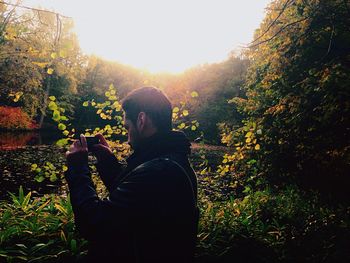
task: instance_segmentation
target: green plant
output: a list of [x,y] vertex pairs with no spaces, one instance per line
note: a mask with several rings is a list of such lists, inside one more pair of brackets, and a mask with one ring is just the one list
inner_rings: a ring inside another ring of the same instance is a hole
[[201,211],[198,238],[198,262],[226,262],[233,259],[237,262],[345,262],[350,259],[346,246],[349,242],[350,208],[342,206],[331,207],[319,201],[319,193],[302,193],[297,186],[293,185],[277,191],[267,188],[258,192],[248,188],[243,198],[229,198],[223,201],[213,201],[201,192],[199,200]]
[[76,233],[73,218],[73,213],[71,205],[69,201],[69,197],[47,196],[32,198],[30,192],[25,195],[21,186],[17,195],[11,193],[12,202],[1,201],[0,206],[0,257],[7,262],[44,262],[76,260],[86,254],[86,248],[87,242],[79,237]]

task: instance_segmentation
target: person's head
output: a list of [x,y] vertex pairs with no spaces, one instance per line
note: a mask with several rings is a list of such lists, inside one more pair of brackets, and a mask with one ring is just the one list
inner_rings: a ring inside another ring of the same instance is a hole
[[143,139],[151,136],[158,132],[163,133],[171,131],[172,127],[172,107],[171,103],[165,94],[160,90],[154,87],[143,87],[132,91],[122,100],[122,107],[124,111],[124,118],[125,126],[128,131],[128,142],[133,147]]

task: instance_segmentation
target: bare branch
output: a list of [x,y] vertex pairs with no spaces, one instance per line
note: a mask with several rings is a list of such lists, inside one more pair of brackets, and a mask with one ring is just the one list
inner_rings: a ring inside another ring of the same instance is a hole
[[17,7],[30,10],[41,12],[44,12],[53,14],[58,15],[65,18],[73,18],[71,17],[66,16],[59,14],[59,13],[47,10],[46,10],[35,8],[30,7],[21,5],[14,4],[8,3],[1,1],[0,0],[0,4],[4,4],[10,6],[14,6],[15,8]]
[[253,45],[248,46],[248,48],[253,48],[267,42],[271,41],[273,39],[280,33],[287,28],[291,26],[306,20],[310,18],[308,17],[304,17],[306,18],[300,19],[298,20],[288,24],[280,28],[274,35],[269,38],[265,40],[260,42]]
[[254,43],[263,37],[271,28],[277,21],[280,17],[291,2],[291,1],[295,2],[293,1],[295,0],[287,0],[284,4],[277,17],[269,24],[267,28],[261,35],[251,42],[252,45]]

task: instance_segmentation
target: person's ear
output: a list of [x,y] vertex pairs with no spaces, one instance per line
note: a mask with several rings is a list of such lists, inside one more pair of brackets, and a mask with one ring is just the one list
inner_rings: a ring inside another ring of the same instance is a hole
[[136,125],[139,132],[142,133],[142,132],[145,128],[146,124],[146,113],[144,112],[140,112],[138,115],[137,121]]

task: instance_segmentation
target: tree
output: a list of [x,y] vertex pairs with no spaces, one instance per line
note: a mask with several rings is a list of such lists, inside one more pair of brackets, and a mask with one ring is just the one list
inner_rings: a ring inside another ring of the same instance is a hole
[[261,137],[263,154],[259,155],[262,170],[272,178],[295,175],[305,183],[325,190],[330,188],[335,192],[345,193],[350,181],[348,177],[350,153],[349,141],[350,113],[350,47],[350,10],[348,1],[336,0],[330,1],[310,0],[306,1],[296,0],[278,0],[271,3],[269,10],[259,29],[255,32],[255,40],[247,53],[252,63],[248,72],[247,91],[247,100],[239,100],[238,103],[246,115],[249,122],[254,122],[263,134]]

